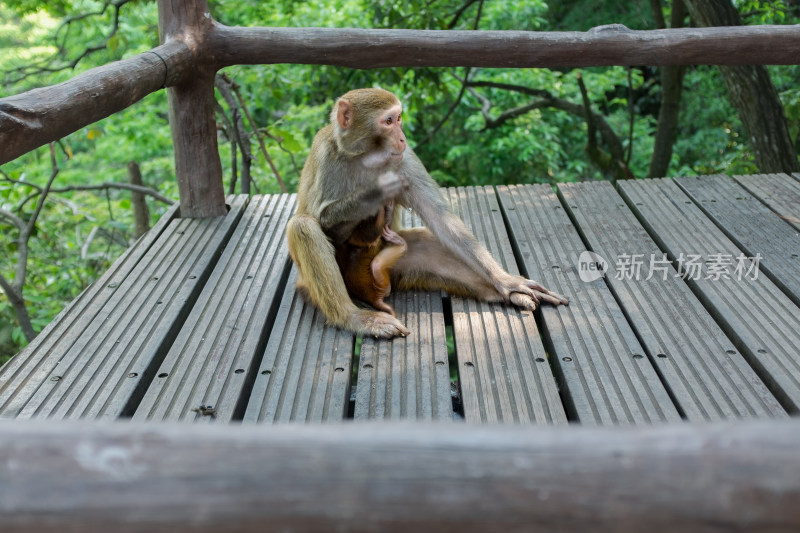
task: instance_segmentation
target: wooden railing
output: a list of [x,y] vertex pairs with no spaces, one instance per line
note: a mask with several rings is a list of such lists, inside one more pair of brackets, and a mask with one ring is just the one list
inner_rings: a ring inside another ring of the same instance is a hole
[[619,25],[604,26],[585,32],[447,31],[379,30],[308,28],[254,28],[226,27],[213,20],[205,0],[159,0],[159,29],[163,44],[135,57],[87,71],[66,82],[0,99],[0,164],[119,111],[160,88],[167,87],[182,216],[201,217],[222,215],[225,211],[221,166],[218,155],[213,105],[214,75],[221,68],[235,64],[297,63],[334,65],[357,68],[444,66],[507,67],[571,67],[604,65],[749,64],[797,64],[800,59],[800,26],[754,26],[633,31]]
[[[302,427],[182,426],[0,421],[0,523],[3,531],[299,530],[478,531],[490,524],[509,530],[574,531],[600,530],[641,531],[797,530],[800,525],[800,420],[696,425],[685,424],[631,429],[605,428],[385,424]],[[213,78],[218,69],[232,64],[301,63],[366,68],[396,66],[569,67],[597,65],[748,64],[797,64],[800,60],[800,26],[740,27],[635,31],[616,25],[583,32],[499,32],[376,30],[300,28],[231,28],[212,20],[205,0],[159,0],[161,45],[135,57],[87,71],[64,83],[0,99],[0,164],[123,109],[151,93],[167,86],[182,217],[204,217],[224,214],[225,209],[213,109]]]
[[797,531],[800,526],[800,420],[692,425],[665,425],[635,428],[549,427],[538,426],[383,423],[300,426],[239,426],[195,424],[110,424],[33,421],[0,424],[0,520],[3,532],[88,531],[253,531],[407,531],[411,532],[530,531],[556,532],[619,531],[642,532]]

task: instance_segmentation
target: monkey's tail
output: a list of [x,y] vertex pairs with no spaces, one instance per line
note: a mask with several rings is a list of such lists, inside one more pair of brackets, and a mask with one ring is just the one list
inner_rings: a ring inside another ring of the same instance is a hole
[[348,329],[351,325],[349,320],[358,311],[349,296],[336,260],[334,247],[323,231],[317,220],[307,215],[294,215],[287,224],[287,237],[290,255],[299,269],[298,286],[323,313],[331,325]]

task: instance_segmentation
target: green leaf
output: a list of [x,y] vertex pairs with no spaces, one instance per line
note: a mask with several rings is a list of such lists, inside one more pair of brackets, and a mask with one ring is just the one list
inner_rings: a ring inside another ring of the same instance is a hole
[[289,130],[273,128],[272,133],[278,137],[282,138],[282,146],[291,152],[298,152],[303,150],[304,147]]

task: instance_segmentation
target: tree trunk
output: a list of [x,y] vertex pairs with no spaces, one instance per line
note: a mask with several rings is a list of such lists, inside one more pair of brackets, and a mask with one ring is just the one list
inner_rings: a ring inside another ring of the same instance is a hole
[[[138,239],[142,235],[148,231],[150,227],[149,223],[150,215],[149,209],[146,202],[144,194],[135,191],[131,193],[131,202],[133,210],[135,223],[134,239]],[[132,185],[143,186],[143,181],[139,165],[134,161],[129,161],[128,166],[129,181]]]
[[[731,103],[737,110],[755,155],[755,162],[761,172],[800,172],[800,164],[789,133],[784,109],[765,66],[748,65],[720,67]],[[741,18],[730,0],[684,0],[692,18],[697,26],[733,26],[742,24]]]
[[[663,177],[667,176],[678,126],[683,78],[685,70],[683,66],[662,66],[660,70],[661,80],[661,98],[658,121],[648,177]],[[674,0],[671,18],[671,28],[683,27],[685,8],[682,0]],[[665,23],[659,2],[651,3],[659,29],[665,29]]]

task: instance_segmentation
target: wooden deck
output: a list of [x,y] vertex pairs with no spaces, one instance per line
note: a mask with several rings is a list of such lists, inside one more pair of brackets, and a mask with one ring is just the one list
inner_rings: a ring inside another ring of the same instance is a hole
[[[219,423],[332,422],[347,419],[381,419],[605,425],[754,418],[784,418],[800,410],[800,176],[766,175],[730,178],[719,176],[622,182],[617,190],[606,182],[559,185],[557,194],[547,185],[448,189],[445,195],[470,228],[509,271],[523,273],[570,298],[569,307],[545,307],[534,313],[431,293],[398,293],[390,301],[413,334],[393,341],[362,339],[324,325],[323,317],[294,294],[295,270],[288,257],[283,231],[296,203],[292,195],[230,197],[228,216],[214,219],[181,219],[173,209],[37,337],[34,342],[0,369],[0,418],[157,420]],[[605,279],[581,280],[592,271],[577,259],[587,249],[599,254],[611,268]],[[681,278],[675,269],[681,261],[695,268]],[[737,263],[739,256],[760,258],[759,264]]]

